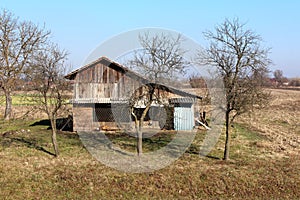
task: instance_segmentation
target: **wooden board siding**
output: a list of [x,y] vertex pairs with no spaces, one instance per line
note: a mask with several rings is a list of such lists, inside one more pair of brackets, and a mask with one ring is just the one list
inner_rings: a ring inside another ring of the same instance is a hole
[[[142,86],[142,84],[140,80],[131,77],[130,74],[126,74],[122,69],[114,67],[111,64],[109,67],[104,64],[100,62],[85,69],[77,73],[77,74],[74,80],[74,85],[75,89],[74,95],[74,99],[86,99],[109,98],[115,98],[113,99],[125,98],[132,94],[134,90],[135,90]],[[168,98],[173,97],[178,95],[166,91],[160,90],[161,91],[156,90],[156,94],[160,93],[164,97]]]
[[[106,98],[119,99],[126,98],[126,96],[131,95],[129,91],[139,87],[141,83],[127,75],[121,70],[119,70],[114,67],[111,68],[100,62],[85,69],[77,73],[77,74],[74,80],[74,99],[97,99]],[[90,104],[87,103],[83,104],[73,104],[74,130],[77,131],[85,131],[94,130],[100,127],[105,126],[113,127],[117,126],[116,122],[108,119],[104,120],[103,117],[97,120],[95,120],[95,104]],[[102,111],[107,111],[107,109],[103,109]],[[105,115],[108,113],[104,112],[102,113]]]
[[133,79],[125,74],[121,71],[117,71],[116,69],[108,67],[101,63],[99,63],[86,69],[78,73],[75,79],[74,84],[75,89],[74,96],[75,99],[85,99],[90,98],[94,99],[101,98],[123,98],[129,95],[128,92],[129,91],[139,87],[140,84],[139,81]]
[[97,125],[93,122],[93,107],[92,105],[84,104],[74,104],[73,107],[73,127],[74,131],[86,131],[93,130],[95,129]]

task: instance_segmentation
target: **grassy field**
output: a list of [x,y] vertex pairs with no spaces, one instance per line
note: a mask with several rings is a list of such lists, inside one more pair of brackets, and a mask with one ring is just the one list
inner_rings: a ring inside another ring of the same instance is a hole
[[[231,161],[225,162],[220,159],[223,152],[224,136],[222,135],[217,145],[207,157],[199,157],[198,153],[201,142],[205,134],[204,130],[199,130],[193,143],[183,156],[168,167],[151,173],[133,174],[121,172],[110,168],[98,162],[88,153],[75,133],[67,132],[60,132],[58,138],[61,156],[55,159],[52,155],[51,134],[47,121],[34,120],[30,121],[18,120],[8,122],[0,121],[0,199],[300,199],[300,193],[300,126],[299,122],[300,114],[300,91],[272,90],[273,99],[269,107],[262,110],[256,110],[251,114],[239,118],[232,131]],[[164,145],[172,138],[172,134],[163,132],[144,142],[145,151],[154,150]],[[122,148],[134,150],[134,141],[121,133],[117,135],[109,135],[113,142],[119,144]]]
[[[27,118],[34,119],[40,119],[45,118],[47,117],[45,113],[39,111],[41,110],[39,109],[42,105],[41,101],[36,97],[40,97],[40,95],[35,92],[30,92],[26,93],[22,92],[17,92],[12,95],[12,105],[14,108],[12,112],[12,117],[16,119],[29,119]],[[5,97],[3,93],[0,93],[0,119],[4,117],[3,116],[5,108]],[[66,103],[67,104],[72,97],[71,94],[67,94],[64,98],[64,103]],[[69,110],[71,110],[71,104],[69,104]],[[49,105],[51,101],[51,99],[50,98]],[[62,114],[65,115],[65,113]]]
[[[36,105],[37,103],[33,101],[33,96],[28,95],[16,94],[12,96],[12,102],[13,106],[17,106],[32,105]],[[3,94],[0,98],[0,105],[3,106],[5,105],[5,98]]]
[[[40,96],[34,93],[28,94],[20,93],[20,92],[11,96],[12,98],[12,105],[15,106],[27,106],[40,105],[41,103],[40,101],[36,101],[37,97],[41,97]],[[0,106],[4,106],[5,104],[5,96],[0,94]],[[67,103],[70,98],[68,95],[65,101]]]

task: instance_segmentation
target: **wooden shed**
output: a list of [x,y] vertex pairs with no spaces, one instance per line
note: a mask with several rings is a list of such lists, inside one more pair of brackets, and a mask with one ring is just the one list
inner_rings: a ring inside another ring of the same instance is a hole
[[[193,104],[197,99],[201,99],[201,97],[176,88],[160,84],[152,83],[141,75],[129,69],[124,66],[105,57],[101,57],[95,61],[80,68],[66,75],[65,78],[73,80],[74,90],[73,98],[71,101],[73,104],[73,129],[76,131],[87,131],[99,129],[102,127],[118,127],[123,125],[126,126],[131,120],[131,114],[129,111],[129,100],[133,90],[142,93],[146,85],[155,84],[157,89],[156,93],[162,94],[166,97],[165,102],[171,106],[176,107],[176,112],[181,112],[184,116],[187,112],[189,118],[186,123],[191,125],[184,126],[184,130],[192,127],[194,123],[193,112]],[[142,110],[143,108],[142,98],[141,101],[136,103],[134,106],[136,110]],[[151,111],[161,109],[161,105],[155,104],[154,101]],[[177,120],[180,119],[175,116],[173,124],[184,123]],[[186,111],[177,111],[182,104]],[[182,130],[178,126],[174,127],[179,130]],[[152,120],[156,117],[152,116]]]

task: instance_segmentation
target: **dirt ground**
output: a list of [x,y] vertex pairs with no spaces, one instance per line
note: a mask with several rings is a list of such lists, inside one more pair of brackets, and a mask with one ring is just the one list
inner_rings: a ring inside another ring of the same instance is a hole
[[239,117],[238,123],[243,123],[252,130],[259,132],[262,135],[267,137],[269,139],[267,141],[259,142],[258,145],[265,146],[268,156],[287,156],[295,154],[299,154],[300,150],[300,91],[290,90],[273,89],[270,90],[272,99],[269,106],[268,104],[265,108],[260,110],[256,110],[250,114]]

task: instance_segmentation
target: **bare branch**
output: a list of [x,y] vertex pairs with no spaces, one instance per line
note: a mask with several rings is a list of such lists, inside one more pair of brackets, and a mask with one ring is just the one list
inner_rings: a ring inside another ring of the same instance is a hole
[[183,40],[181,35],[179,35],[175,38],[171,36],[163,34],[150,37],[148,32],[143,35],[139,35],[139,39],[143,49],[140,51],[135,52],[134,57],[129,64],[130,66],[138,71],[142,74],[146,75],[147,78],[154,82],[159,82],[163,81],[167,79],[176,78],[178,74],[185,73],[185,69],[189,63],[184,60],[183,56],[185,52],[180,45]]
[[23,75],[27,73],[27,69],[30,65],[34,51],[38,50],[46,41],[50,33],[49,31],[44,31],[44,27],[40,28],[32,23],[30,22],[19,22],[18,18],[14,17],[14,15],[6,10],[2,10],[0,14],[0,70],[0,85],[6,96],[6,103],[5,118],[9,119],[12,108],[11,103],[11,92],[15,89],[16,83]]
[[[268,57],[269,49],[261,46],[262,38],[250,30],[245,29],[245,24],[241,23],[236,19],[231,20],[226,19],[223,23],[215,28],[215,32],[208,31],[204,33],[205,38],[209,40],[210,44],[205,52],[199,52],[199,64],[207,65],[205,64],[216,66],[220,74],[223,78],[226,94],[226,136],[228,140],[230,117],[230,113],[232,113],[231,123],[236,116],[237,116],[250,111],[255,106],[262,106],[268,100],[268,96],[264,91],[262,87],[262,79],[268,70],[268,66],[272,63]],[[224,159],[227,159],[229,155],[228,144],[226,144],[224,155]]]

